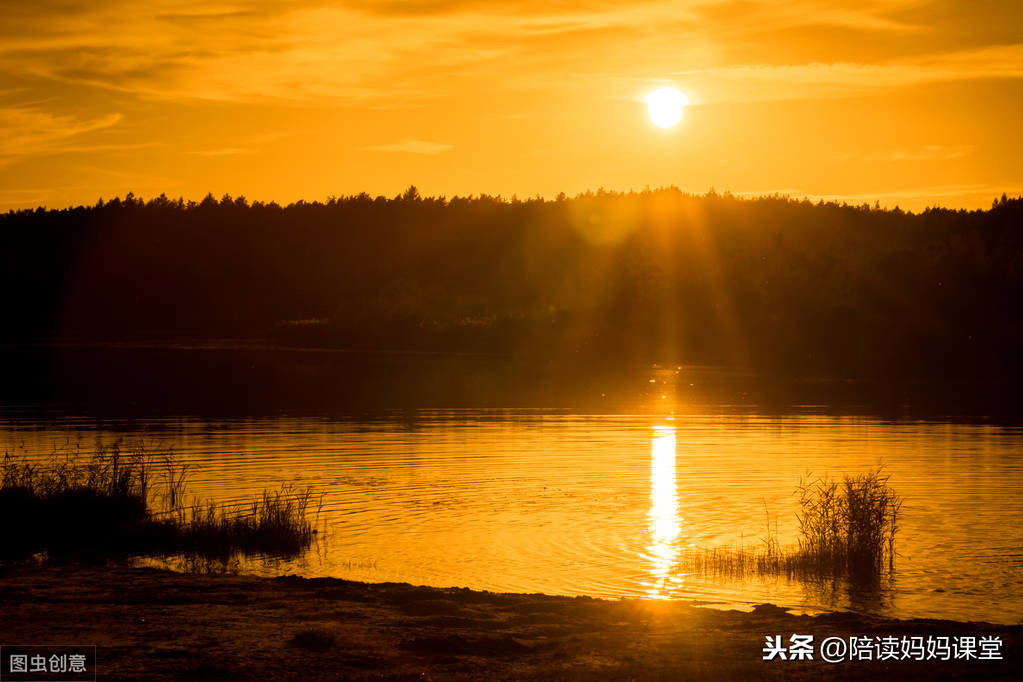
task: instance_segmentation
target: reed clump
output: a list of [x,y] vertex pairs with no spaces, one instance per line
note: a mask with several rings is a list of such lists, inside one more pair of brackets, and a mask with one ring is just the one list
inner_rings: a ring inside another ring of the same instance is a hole
[[783,546],[779,540],[776,521],[768,515],[765,534],[759,545],[686,551],[680,558],[680,570],[738,578],[775,575],[814,580],[829,579],[846,579],[855,584],[874,583],[894,572],[895,546],[902,499],[889,485],[889,477],[880,468],[863,474],[846,475],[840,480],[809,474],[801,479],[796,489],[798,536],[795,546]]
[[189,510],[181,510],[175,519],[163,520],[164,531],[169,536],[165,541],[166,545],[175,547],[177,552],[192,552],[208,556],[215,556],[231,550],[238,550],[249,553],[265,553],[288,556],[298,554],[311,544],[315,532],[308,516],[312,495],[310,489],[301,489],[286,483],[279,490],[265,491],[246,508],[229,509],[213,502],[195,502]]
[[895,543],[902,500],[888,484],[889,477],[879,469],[858,475],[845,475],[841,482],[823,477],[808,476],[801,481],[797,491],[800,510],[797,514],[799,526],[798,555],[800,563],[820,573],[828,572],[856,577],[877,575],[884,570],[894,570]]
[[266,492],[246,506],[201,502],[186,503],[187,465],[176,463],[170,453],[152,453],[140,443],[126,450],[119,442],[99,448],[89,457],[75,449],[39,462],[5,453],[0,466],[0,518],[5,526],[4,542],[0,543],[0,560],[20,560],[42,553],[52,558],[111,557],[150,554],[194,554],[224,558],[238,552],[293,556],[310,546],[315,533],[309,515],[313,492],[290,485]]

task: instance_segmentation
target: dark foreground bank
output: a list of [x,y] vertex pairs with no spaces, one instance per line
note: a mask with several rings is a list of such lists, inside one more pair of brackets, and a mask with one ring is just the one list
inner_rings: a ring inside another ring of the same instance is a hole
[[[929,620],[900,621],[847,614],[796,617],[772,606],[760,607],[753,613],[708,610],[677,603],[502,594],[390,584],[372,585],[333,579],[259,578],[240,576],[201,576],[148,569],[15,566],[0,569],[0,644],[96,644],[98,679],[726,679],[792,678],[799,679],[1018,679],[1023,627]],[[1000,660],[875,660],[829,664],[822,661],[763,660],[765,637],[780,635],[786,646],[793,635],[812,635],[818,644],[828,637],[911,638],[1001,638]]]

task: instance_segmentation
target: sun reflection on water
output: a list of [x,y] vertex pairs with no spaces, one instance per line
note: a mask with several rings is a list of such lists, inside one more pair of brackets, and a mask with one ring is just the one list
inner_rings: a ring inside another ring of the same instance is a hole
[[678,539],[681,531],[676,476],[676,438],[674,426],[655,427],[651,443],[651,504],[648,516],[651,539],[648,548],[652,581],[648,586],[647,595],[652,598],[667,599],[682,583],[681,576],[672,572],[680,553]]

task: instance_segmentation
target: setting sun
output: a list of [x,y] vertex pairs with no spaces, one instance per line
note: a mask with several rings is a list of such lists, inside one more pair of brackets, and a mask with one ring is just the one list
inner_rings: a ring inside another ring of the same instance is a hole
[[689,104],[688,98],[680,91],[671,87],[662,87],[648,94],[644,101],[647,103],[649,116],[652,122],[657,126],[663,128],[669,128],[675,126],[681,119],[684,107]]

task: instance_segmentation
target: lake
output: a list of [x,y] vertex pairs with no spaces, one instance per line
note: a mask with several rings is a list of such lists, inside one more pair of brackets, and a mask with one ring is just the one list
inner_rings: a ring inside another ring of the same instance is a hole
[[[720,608],[746,608],[766,601],[810,612],[845,609],[902,617],[926,617],[1018,623],[1023,616],[1023,431],[1018,426],[975,420],[898,418],[842,414],[819,405],[765,412],[752,405],[682,404],[676,390],[661,392],[663,370],[637,378],[650,388],[632,410],[531,408],[389,409],[215,416],[167,412],[107,418],[65,403],[60,408],[8,404],[0,409],[0,441],[12,452],[41,456],[55,451],[89,453],[99,444],[144,442],[149,450],[172,450],[179,462],[190,464],[190,493],[219,501],[243,502],[267,488],[294,480],[323,494],[316,547],[298,560],[247,559],[237,567],[246,573],[327,576],[374,582],[393,581],[511,592],[682,599]],[[794,488],[806,472],[835,475],[868,471],[882,464],[904,501],[895,581],[868,595],[836,585],[827,589],[781,578],[736,581],[678,571],[678,558],[687,549],[759,544],[769,517],[785,543],[796,540]]]

